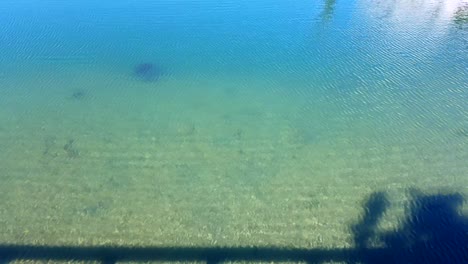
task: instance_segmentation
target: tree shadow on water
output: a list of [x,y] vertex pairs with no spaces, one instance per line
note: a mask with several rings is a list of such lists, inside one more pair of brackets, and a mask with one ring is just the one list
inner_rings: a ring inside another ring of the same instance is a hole
[[203,261],[207,263],[220,263],[225,261],[270,262],[290,261],[295,262],[318,263],[332,262],[351,263],[468,263],[468,219],[460,211],[464,201],[463,196],[457,193],[428,195],[412,190],[405,217],[397,228],[391,231],[381,231],[378,227],[390,204],[385,193],[381,192],[375,192],[367,199],[363,206],[364,214],[357,223],[351,227],[355,247],[330,249],[322,248],[241,247],[149,247],[95,246],[84,247],[72,246],[45,246],[6,244],[0,244],[0,263],[5,263],[16,260],[79,261],[99,261],[103,263],[114,263],[120,261],[176,261],[180,262],[195,261]]

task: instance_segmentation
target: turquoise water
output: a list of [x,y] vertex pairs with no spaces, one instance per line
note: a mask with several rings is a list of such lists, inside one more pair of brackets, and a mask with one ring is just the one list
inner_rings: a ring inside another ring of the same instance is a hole
[[[3,228],[0,243],[45,245],[220,246],[267,246],[321,248],[351,248],[354,244],[350,227],[363,214],[363,202],[374,192],[386,192],[393,204],[379,226],[383,230],[395,229],[405,216],[404,203],[411,199],[408,190],[417,189],[424,193],[457,193],[468,196],[468,103],[467,1],[404,0],[384,1],[359,0],[345,1],[249,1],[179,0],[175,1],[7,0],[0,3],[0,221]],[[135,72],[137,66],[145,63],[150,66],[150,81]]]

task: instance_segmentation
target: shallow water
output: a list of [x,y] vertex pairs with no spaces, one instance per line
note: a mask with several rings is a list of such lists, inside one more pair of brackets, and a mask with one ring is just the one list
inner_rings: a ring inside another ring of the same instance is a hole
[[[449,194],[468,195],[468,82],[467,21],[468,3],[464,1],[407,0],[297,1],[213,1],[103,1],[9,0],[0,2],[0,206],[1,244],[164,246],[263,246],[313,248],[353,248],[358,243],[351,227],[363,216],[366,199],[376,193],[385,193],[390,201],[389,212],[379,221],[379,231],[399,228],[407,215],[404,206],[415,190],[430,195]],[[136,68],[147,63],[151,68],[137,74]]]

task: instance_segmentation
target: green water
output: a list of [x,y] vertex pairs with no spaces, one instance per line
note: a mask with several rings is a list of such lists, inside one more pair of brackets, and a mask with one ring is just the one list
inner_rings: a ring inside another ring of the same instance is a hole
[[[458,193],[468,195],[468,81],[467,25],[457,14],[466,14],[466,2],[460,1],[298,1],[102,1],[98,5],[91,1],[34,1],[0,2],[0,207],[1,243],[46,245],[279,246],[317,248],[347,248],[353,245],[350,227],[363,212],[362,203],[372,192],[385,192],[392,198],[392,211],[382,220],[381,228],[390,229],[398,225],[409,190],[413,188],[429,193]],[[146,82],[134,75],[134,67],[140,63],[153,63],[166,72],[155,81]]]

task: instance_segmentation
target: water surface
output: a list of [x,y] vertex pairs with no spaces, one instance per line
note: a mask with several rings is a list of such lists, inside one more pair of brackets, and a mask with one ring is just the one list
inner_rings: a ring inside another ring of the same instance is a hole
[[379,223],[381,230],[395,229],[405,216],[404,203],[412,198],[407,191],[415,189],[427,194],[450,193],[468,195],[468,104],[467,1],[404,0],[384,1],[357,0],[349,1],[207,0],[201,1],[101,1],[9,0],[0,2],[0,224],[3,228],[0,243],[47,245],[228,246],[268,246],[314,248],[350,248],[356,244],[351,227],[363,213],[363,203],[375,192],[385,193],[391,202],[390,210]]

